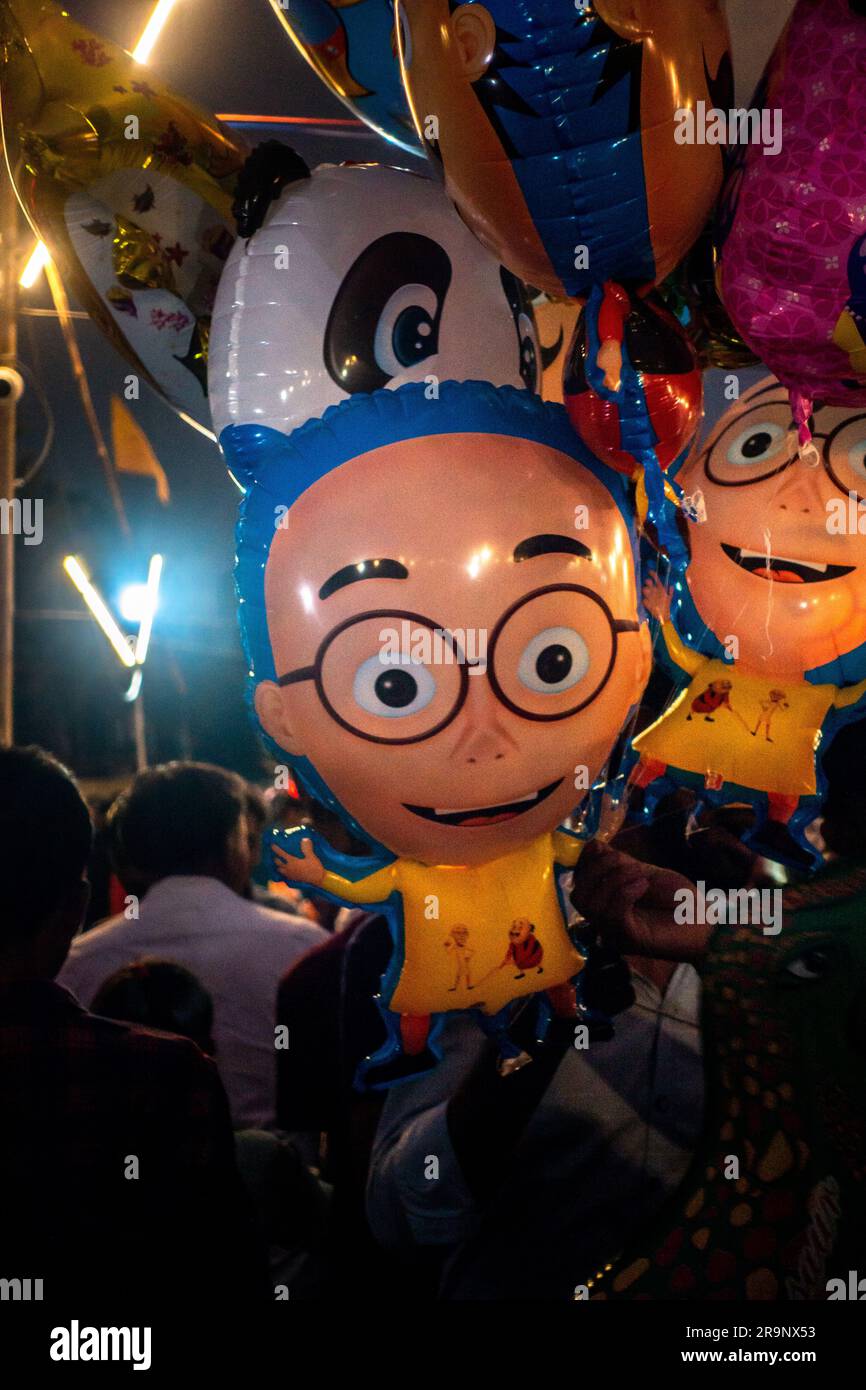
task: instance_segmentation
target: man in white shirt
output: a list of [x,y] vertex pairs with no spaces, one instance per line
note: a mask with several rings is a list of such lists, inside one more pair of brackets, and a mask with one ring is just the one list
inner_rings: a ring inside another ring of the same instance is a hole
[[215,1059],[229,1099],[234,1128],[272,1128],[275,1124],[275,1001],[280,978],[298,959],[326,938],[326,933],[312,922],[261,906],[241,896],[250,876],[250,857],[244,782],[232,773],[206,764],[173,763],[143,771],[112,809],[110,823],[122,880],[146,886],[141,898],[131,898],[124,913],[75,938],[58,980],[88,1008],[102,983],[117,970],[145,956],[175,962],[192,971],[213,999]]

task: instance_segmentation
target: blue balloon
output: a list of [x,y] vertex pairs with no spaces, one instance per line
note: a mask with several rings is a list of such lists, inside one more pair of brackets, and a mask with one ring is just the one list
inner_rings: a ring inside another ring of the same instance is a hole
[[389,141],[412,153],[420,153],[402,86],[394,36],[394,18],[391,0],[294,0],[285,8],[276,0],[271,0],[272,6],[298,49],[325,83],[353,113]]

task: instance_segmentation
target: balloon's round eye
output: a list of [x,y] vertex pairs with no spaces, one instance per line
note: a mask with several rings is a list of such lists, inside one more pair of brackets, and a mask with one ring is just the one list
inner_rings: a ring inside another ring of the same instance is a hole
[[519,313],[517,323],[520,348],[520,376],[528,390],[534,391],[538,389],[538,366],[539,354],[535,326],[531,318],[526,313]]
[[390,378],[398,375],[438,352],[438,337],[437,324],[438,304],[436,294],[430,287],[419,284],[403,285],[391,295],[381,312],[375,331],[374,354],[377,365]]
[[744,467],[765,462],[778,452],[780,444],[787,438],[787,432],[778,423],[768,420],[751,424],[738,435],[728,447],[726,458],[729,464]]
[[540,694],[556,694],[569,689],[583,679],[589,667],[589,650],[583,637],[574,629],[567,627],[549,627],[540,632],[527,643],[519,659],[518,676],[523,685],[532,692]]
[[353,683],[353,696],[357,705],[367,713],[387,718],[401,718],[421,712],[432,700],[436,692],[436,682],[427,667],[405,655],[390,657],[378,653],[364,660],[356,672]]
[[827,974],[830,964],[830,956],[828,952],[819,948],[810,948],[786,963],[785,969],[789,976],[802,981],[814,981],[822,978]]

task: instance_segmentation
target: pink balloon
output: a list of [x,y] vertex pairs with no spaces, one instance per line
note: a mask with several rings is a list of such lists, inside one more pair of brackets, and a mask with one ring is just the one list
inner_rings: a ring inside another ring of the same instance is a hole
[[721,205],[727,228],[720,256],[719,286],[726,308],[744,340],[790,390],[803,446],[810,439],[807,423],[812,401],[854,407],[866,405],[866,7],[861,0],[799,0],[770,60],[754,105],[781,112],[781,148],[775,155],[757,144],[745,147],[728,176]]

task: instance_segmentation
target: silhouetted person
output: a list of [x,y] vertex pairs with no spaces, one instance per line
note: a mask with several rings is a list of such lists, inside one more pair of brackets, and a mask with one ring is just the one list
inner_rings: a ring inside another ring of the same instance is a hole
[[228,1095],[234,1127],[272,1128],[274,1124],[276,991],[284,971],[326,936],[322,929],[290,914],[269,910],[242,896],[248,884],[251,867],[247,788],[241,778],[220,768],[204,764],[176,762],[143,771],[113,807],[109,819],[119,864],[147,889],[120,914],[74,940],[59,981],[89,1007],[102,982],[116,970],[146,956],[172,961],[192,971],[213,999],[216,1060]]
[[37,747],[0,749],[0,1122],[4,1138],[0,1150],[0,1261],[4,1278],[42,1278],[45,1301],[72,1315],[79,1309],[116,1308],[134,1323],[152,1303],[233,1300],[262,1293],[265,1278],[235,1166],[227,1102],[214,1065],[192,1042],[96,1017],[85,1010],[54,980],[84,913],[89,890],[83,872],[92,843],[89,814],[71,774]]

